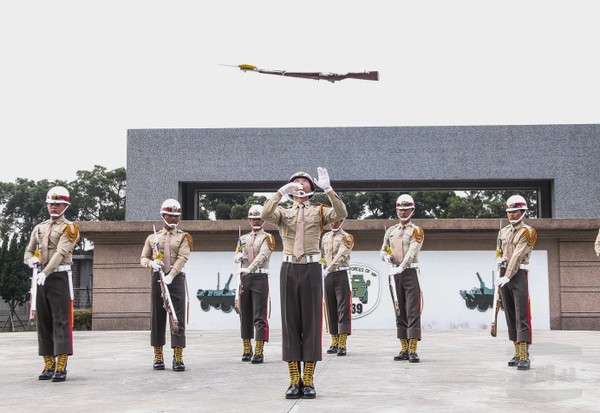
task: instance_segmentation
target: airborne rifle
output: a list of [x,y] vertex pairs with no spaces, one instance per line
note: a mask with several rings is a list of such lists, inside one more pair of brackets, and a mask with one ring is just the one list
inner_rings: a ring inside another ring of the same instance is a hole
[[167,313],[170,325],[170,329],[172,333],[176,333],[179,329],[177,316],[172,302],[168,287],[164,281],[165,274],[162,268],[162,264],[163,254],[160,252],[158,238],[155,226],[153,224],[154,236],[154,245],[153,249],[155,260],[161,263],[161,267],[158,272],[159,272],[159,282],[161,290],[161,296],[163,300],[163,307]]
[[291,77],[304,78],[318,80],[325,80],[332,83],[346,79],[355,79],[362,80],[379,81],[379,76],[378,71],[374,71],[354,72],[341,74],[326,72],[293,72],[282,70],[269,70],[261,69],[253,65],[247,64],[242,64],[238,65],[223,65],[228,66],[237,67],[244,72],[249,71],[258,73]]
[[[493,305],[493,317],[491,323],[491,328],[490,332],[492,337],[497,337],[497,327],[498,315],[499,311],[502,306],[502,300],[501,287],[496,285],[494,292]],[[499,278],[505,276],[506,270],[506,261],[502,257],[502,242],[499,238],[496,253],[496,259],[498,264],[497,268]]]

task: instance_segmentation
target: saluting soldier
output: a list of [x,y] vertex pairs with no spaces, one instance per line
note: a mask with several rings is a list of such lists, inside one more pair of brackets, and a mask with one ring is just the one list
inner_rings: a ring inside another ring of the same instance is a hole
[[[277,226],[283,242],[283,260],[280,273],[280,287],[282,330],[282,359],[287,362],[291,383],[286,391],[286,398],[293,399],[301,398],[311,399],[317,397],[313,379],[316,362],[322,360],[322,273],[320,261],[320,239],[324,226],[347,217],[346,207],[340,197],[333,191],[327,169],[318,167],[318,179],[314,180],[308,173],[300,172],[292,175],[288,183],[280,188],[265,204],[261,216],[265,221],[273,223]],[[332,207],[311,204],[309,200],[314,194],[315,184],[324,190],[330,200]],[[285,195],[292,198],[293,204],[288,208],[278,205]],[[300,362],[304,362],[302,378],[300,372]]]
[[330,231],[324,234],[321,242],[324,265],[323,273],[324,281],[324,295],[327,319],[332,342],[326,353],[342,356],[347,355],[347,338],[351,333],[351,313],[352,293],[349,279],[350,257],[354,243],[353,236],[342,229],[344,219],[330,224]]
[[401,347],[400,353],[394,357],[395,362],[407,360],[411,363],[418,363],[420,359],[417,353],[417,345],[422,337],[421,319],[422,307],[422,294],[418,277],[418,254],[422,247],[424,236],[424,230],[410,221],[415,209],[414,199],[409,194],[402,194],[397,198],[396,205],[397,214],[400,222],[386,230],[380,254],[383,261],[390,263],[389,279],[390,289],[396,312],[397,338],[400,339]]
[[[238,249],[233,261],[241,266],[236,273],[240,278],[239,286],[236,292],[237,296],[235,304],[240,314],[241,336],[243,343],[242,361],[257,364],[264,363],[264,343],[269,341],[269,262],[271,254],[275,247],[275,237],[263,230],[264,220],[260,217],[263,207],[259,205],[251,205],[247,217],[253,231],[241,236],[238,242]],[[251,338],[255,338],[255,345],[253,354]]]
[[526,370],[530,369],[529,346],[532,342],[532,334],[529,291],[528,293],[528,266],[531,253],[537,240],[536,230],[523,222],[528,207],[525,199],[519,195],[510,196],[505,204],[509,225],[500,229],[497,241],[501,272],[496,284],[500,288],[507,326],[509,339],[513,342],[515,352],[513,358],[508,362],[508,366],[516,366],[520,370]]
[[73,355],[73,291],[71,265],[73,248],[79,239],[79,227],[64,217],[64,213],[70,205],[70,196],[68,190],[61,186],[56,186],[47,191],[46,202],[50,219],[35,226],[24,254],[24,263],[39,270],[35,282],[35,298],[39,355],[43,357],[44,364],[43,371],[38,375],[39,380],[50,380],[54,382],[62,382],[66,380],[68,356]]
[[192,236],[178,228],[182,210],[179,202],[174,199],[168,199],[163,202],[160,211],[160,215],[164,223],[163,228],[155,234],[150,234],[147,238],[144,245],[140,260],[140,265],[151,269],[151,345],[154,350],[153,370],[165,370],[163,347],[166,342],[166,328],[167,314],[161,293],[160,283],[160,271],[164,272],[164,282],[168,289],[178,322],[178,327],[176,331],[171,331],[171,347],[173,351],[172,370],[177,371],[185,371],[185,365],[183,361],[183,350],[186,346],[185,328],[187,288],[186,274],[182,272],[193,246]]

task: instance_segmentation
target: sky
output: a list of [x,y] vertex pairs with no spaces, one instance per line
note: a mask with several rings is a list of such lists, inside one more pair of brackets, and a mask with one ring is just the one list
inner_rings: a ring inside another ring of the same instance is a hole
[[[383,1],[330,0],[293,2],[269,0],[169,1],[143,0],[63,1],[32,0],[0,2],[0,132],[3,160],[0,164],[0,182],[12,182],[18,178],[74,181],[78,170],[92,170],[97,164],[110,170],[126,166],[126,138],[128,129],[165,128],[324,127],[564,124],[595,124],[600,122],[600,49],[599,1],[522,0],[492,1],[479,0]],[[349,79],[334,83],[245,72],[224,65],[252,64],[262,69],[343,73],[378,70],[379,82]],[[167,148],[157,156],[178,157]]]

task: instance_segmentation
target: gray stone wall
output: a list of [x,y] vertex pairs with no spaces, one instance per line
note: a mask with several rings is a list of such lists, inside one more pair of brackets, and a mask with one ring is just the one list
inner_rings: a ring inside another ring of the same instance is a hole
[[511,180],[546,180],[552,183],[552,218],[595,218],[599,216],[598,202],[600,198],[600,125],[528,125],[520,126],[377,127],[323,128],[158,129],[129,130],[127,145],[127,191],[126,220],[156,220],[162,200],[170,197],[180,198],[181,184],[188,182],[276,182],[273,191],[293,173],[301,170],[315,175],[318,166],[327,167],[334,185],[343,182],[351,185],[353,181],[372,181],[375,190],[377,181],[392,181],[411,182]]

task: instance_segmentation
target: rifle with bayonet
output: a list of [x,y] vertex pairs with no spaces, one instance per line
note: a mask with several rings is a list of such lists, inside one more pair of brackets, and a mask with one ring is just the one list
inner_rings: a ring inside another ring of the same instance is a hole
[[378,81],[379,79],[378,71],[353,72],[341,74],[326,72],[292,72],[284,70],[270,70],[260,69],[254,65],[244,64],[238,65],[222,65],[225,66],[237,67],[244,72],[248,71],[266,74],[290,77],[304,78],[318,80],[325,80],[332,83],[346,79],[354,79],[363,80]]
[[[242,287],[242,283],[241,274],[239,273],[239,269],[242,268],[242,259],[240,259],[237,269],[238,269],[238,288],[237,286],[234,302],[234,309],[237,314],[241,314],[240,307],[240,301],[239,303]],[[242,252],[241,235],[241,226],[238,226],[238,239],[236,249],[236,254]]]
[[158,270],[159,274],[159,282],[161,290],[161,296],[163,300],[163,307],[167,313],[170,325],[170,329],[172,333],[176,333],[179,329],[178,323],[179,324],[177,316],[173,305],[168,287],[164,281],[165,274],[162,267],[163,263],[163,255],[160,251],[158,238],[155,226],[153,224],[154,236],[154,244],[153,249],[155,260],[161,263],[161,268]]
[[[400,317],[401,312],[396,288],[395,276],[391,273],[391,269],[394,267],[390,260],[390,272],[388,273],[389,283],[389,287],[393,302],[394,309],[396,317]],[[389,245],[386,248],[386,254],[392,257],[392,251]]]
[[[39,271],[39,267],[40,263],[38,261],[32,269],[32,274],[30,286],[30,303],[29,324],[32,325],[36,317],[36,308],[37,286],[37,276]],[[34,251],[34,255],[39,261],[40,257],[39,243],[38,241],[38,248]]]
[[[493,317],[491,323],[491,328],[490,332],[492,337],[497,337],[497,328],[498,314],[500,309],[502,305],[502,301],[501,286],[495,286],[493,302]],[[505,276],[506,270],[506,260],[502,256],[502,242],[499,236],[496,252],[496,257],[498,274],[499,278]]]

